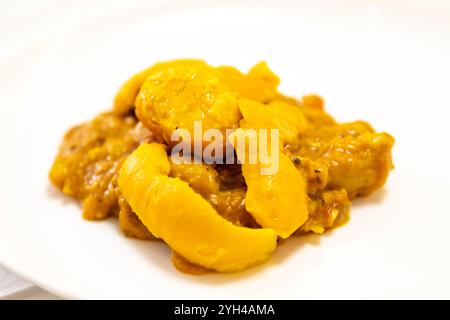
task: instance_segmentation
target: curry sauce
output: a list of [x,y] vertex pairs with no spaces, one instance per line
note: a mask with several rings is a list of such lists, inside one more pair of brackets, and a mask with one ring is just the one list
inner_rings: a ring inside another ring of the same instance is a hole
[[[231,67],[214,68],[199,60],[180,60],[174,62],[162,63],[145,70],[128,80],[117,95],[113,109],[96,117],[91,121],[74,127],[66,133],[49,174],[51,182],[65,194],[80,200],[83,206],[83,217],[88,220],[98,220],[114,217],[118,219],[122,232],[129,237],[145,240],[154,240],[160,238],[170,245],[174,251],[172,261],[183,272],[201,274],[210,269],[221,271],[234,271],[264,261],[275,248],[268,239],[273,237],[271,231],[263,235],[262,231],[272,229],[256,213],[257,209],[266,210],[251,205],[249,191],[254,182],[244,175],[242,164],[173,163],[168,156],[167,173],[148,173],[148,184],[161,184],[156,191],[158,195],[173,184],[171,208],[177,206],[177,194],[196,199],[192,210],[215,212],[225,221],[241,229],[227,231],[223,234],[242,234],[242,239],[255,235],[267,243],[266,249],[259,248],[264,258],[240,265],[231,264],[222,257],[213,260],[202,257],[182,246],[177,247],[179,241],[187,240],[169,236],[167,230],[155,226],[156,216],[152,219],[142,216],[158,199],[148,199],[144,207],[132,196],[138,186],[119,184],[119,175],[130,174],[125,183],[138,183],[133,161],[141,161],[135,155],[139,146],[159,145],[159,151],[169,155],[173,146],[168,139],[171,130],[180,126],[190,127],[192,120],[203,119],[207,125],[221,129],[226,127],[235,128],[275,126],[280,129],[281,154],[296,171],[287,174],[298,176],[305,183],[282,186],[282,194],[290,194],[289,188],[303,188],[305,200],[293,206],[294,210],[304,210],[306,215],[293,232],[277,233],[287,239],[291,234],[320,233],[343,224],[348,218],[352,199],[366,196],[383,186],[392,167],[391,150],[395,140],[387,133],[378,133],[365,121],[338,123],[325,111],[323,100],[315,94],[298,99],[285,96],[276,90],[280,79],[262,62],[245,74]],[[152,192],[139,189],[144,197],[151,197]],[[148,165],[159,167],[158,163],[148,161]],[[176,252],[178,248],[184,250],[184,255]],[[159,231],[155,236],[150,230]],[[245,257],[241,251],[239,257]]]

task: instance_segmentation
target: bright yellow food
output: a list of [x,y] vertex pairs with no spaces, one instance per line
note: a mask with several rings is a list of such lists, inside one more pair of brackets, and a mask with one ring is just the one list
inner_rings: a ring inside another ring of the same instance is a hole
[[198,193],[207,199],[213,196],[216,196],[220,189],[219,182],[219,177],[213,166],[204,163],[196,164],[188,163],[174,164],[171,160],[171,167],[170,176],[177,177],[186,182]]
[[140,121],[155,132],[159,133],[167,144],[173,144],[171,137],[175,129],[182,128],[187,130],[194,137],[194,121],[202,121],[202,126],[204,130],[211,128],[219,129],[225,132],[225,129],[238,127],[240,116],[237,99],[233,92],[224,81],[218,71],[209,65],[189,62],[190,63],[169,63],[149,73],[136,99],[136,112]]
[[112,113],[106,113],[100,115],[91,122],[73,128],[65,134],[62,145],[49,173],[50,180],[67,195],[74,197],[82,201],[83,207],[83,216],[90,220],[99,220],[114,216],[118,216],[120,209],[118,201],[120,197],[120,192],[117,185],[117,174],[124,159],[141,143],[145,141],[152,141],[153,137],[150,131],[137,121],[135,117],[128,115],[118,116]]
[[258,102],[247,99],[241,99],[239,102],[239,109],[243,117],[240,123],[240,127],[244,128],[263,129],[279,129],[280,141],[281,146],[294,145],[298,143],[301,135],[311,128],[309,124],[301,110],[298,106],[282,101],[274,101],[267,104],[258,103]]
[[[308,197],[306,191],[304,178],[301,172],[296,169],[289,157],[281,153],[277,159],[279,168],[275,174],[265,175],[261,175],[261,167],[271,165],[268,163],[259,161],[255,164],[247,163],[242,162],[242,174],[247,185],[247,190],[245,198],[245,206],[247,210],[255,219],[260,226],[274,229],[280,237],[287,238],[301,226],[308,218]],[[233,141],[237,137],[245,135],[245,130],[239,128],[229,139]],[[242,160],[246,157],[245,150],[240,151],[236,149],[238,158]]]
[[160,70],[169,67],[173,67],[179,64],[184,65],[205,65],[204,61],[198,60],[176,60],[173,61],[158,63],[153,66],[146,69],[134,75],[123,84],[119,91],[116,95],[114,101],[114,113],[119,114],[117,115],[125,114],[131,110],[135,107],[135,100],[140,90],[142,85],[149,76],[150,75],[158,70]]
[[271,229],[253,229],[236,226],[218,215],[211,205],[197,193],[185,182],[177,178],[168,177],[170,170],[170,165],[164,146],[154,143],[152,144],[143,144],[134,151],[127,159],[123,165],[119,175],[119,185],[124,196],[145,226],[151,231],[153,235],[164,240],[171,248],[190,261],[199,265],[222,272],[227,272],[240,270],[268,259],[276,247],[277,239],[275,231]]
[[[278,91],[279,78],[262,61],[245,73],[229,66],[212,67],[202,60],[184,60],[158,63],[129,78],[117,93],[112,110],[69,130],[66,134],[49,173],[50,181],[65,194],[82,201],[83,217],[89,220],[99,220],[114,217],[118,218],[120,229],[126,236],[143,240],[162,239],[172,250],[172,262],[178,270],[195,275],[211,271],[227,272],[240,270],[267,260],[276,248],[277,240],[312,233],[320,234],[344,224],[349,219],[349,208],[353,199],[367,196],[383,186],[393,166],[392,157],[393,137],[386,132],[376,132],[369,123],[362,121],[339,123],[326,111],[324,101],[320,96],[312,94],[298,99],[284,95]],[[183,129],[194,137],[194,123],[201,121],[202,129],[234,130],[230,137],[236,137],[258,129],[278,129],[279,144],[275,151],[268,143],[270,154],[278,154],[275,158],[260,159],[255,163],[246,163],[250,156],[250,148],[231,148],[231,158],[244,163],[193,163],[188,160],[202,158],[197,149],[186,153],[186,162],[176,162],[169,156],[176,142],[170,139],[175,129]],[[268,175],[261,175],[261,170],[271,167],[277,159],[278,170]]]
[[238,97],[251,99],[259,102],[266,103],[273,100],[277,95],[277,87],[279,83],[279,78],[270,70],[265,62],[261,62],[253,67],[248,74],[244,74],[235,68],[228,66],[222,66],[217,68],[222,75],[227,85],[233,90],[235,95]]

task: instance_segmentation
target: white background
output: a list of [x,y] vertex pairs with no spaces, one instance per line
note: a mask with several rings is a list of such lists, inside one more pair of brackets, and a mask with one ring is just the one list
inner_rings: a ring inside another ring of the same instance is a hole
[[[23,123],[24,129],[12,121],[20,104],[23,113],[40,107],[42,113],[29,113],[48,120],[45,126],[54,128],[47,136],[49,143],[48,148],[34,148],[35,152],[49,153],[26,169],[47,168],[62,133],[71,125],[86,120],[109,107],[112,97],[120,82],[134,72],[158,60],[189,56],[203,58],[214,64],[232,64],[244,69],[261,59],[266,59],[282,79],[281,89],[294,96],[315,91],[325,96],[331,113],[343,121],[367,118],[378,129],[392,133],[397,140],[393,155],[397,166],[384,192],[368,200],[369,208],[362,202],[355,204],[354,215],[350,224],[322,240],[320,246],[308,244],[301,254],[314,262],[302,266],[312,297],[336,297],[340,287],[344,297],[402,298],[406,297],[449,298],[449,243],[448,228],[450,221],[447,200],[449,173],[447,168],[450,158],[448,150],[450,94],[450,7],[447,1],[334,1],[298,2],[298,8],[306,10],[308,14],[299,13],[302,21],[287,21],[294,13],[278,13],[277,9],[295,3],[263,1],[254,2],[214,1],[197,2],[185,1],[126,1],[1,1],[0,6],[0,123],[3,133],[35,129],[32,117]],[[0,267],[0,296],[46,298],[56,297],[39,290]],[[349,276],[349,281],[337,281],[328,295],[321,296],[320,290],[313,291],[314,268],[329,270],[332,263],[335,267],[334,271]],[[158,37],[153,29],[151,39],[160,46],[142,45],[139,32],[127,24],[135,19],[143,26],[146,15],[156,20],[161,19],[156,25],[166,27]],[[4,134],[1,149],[4,170],[8,171],[16,161]],[[6,203],[17,195],[19,189],[3,183],[1,187],[2,200]],[[210,28],[203,37],[190,38],[190,30],[203,30],[195,25],[200,20]],[[0,217],[0,227],[16,211],[4,204]],[[240,35],[232,23],[242,23],[248,15],[248,24]],[[69,221],[62,221],[65,211],[56,219],[75,226],[80,217],[71,216]],[[270,30],[281,23],[286,33],[274,36]],[[35,246],[28,245],[35,255],[44,250],[37,238]],[[267,19],[267,28],[254,30],[252,25],[262,25],[259,19]],[[133,52],[133,48],[151,48],[146,54]],[[253,17],[250,13],[257,9],[268,15]],[[101,50],[102,46],[115,49],[110,55]],[[353,260],[355,252],[361,255],[363,261]],[[241,46],[246,35],[251,46]],[[53,230],[49,227],[45,236],[51,239]],[[58,98],[62,108],[52,108]],[[348,268],[356,264],[362,268],[357,271]],[[176,38],[187,29],[185,39]],[[57,262],[44,259],[48,264],[54,266]],[[68,211],[76,212],[80,208],[70,207]],[[101,290],[92,296],[105,296]],[[26,190],[37,190],[37,183]],[[232,36],[240,46],[233,46]],[[217,14],[230,15],[228,20]],[[21,203],[20,208],[32,209]],[[46,237],[44,243],[53,246]],[[221,42],[215,36],[227,39]],[[65,259],[60,265],[67,267]],[[216,22],[216,15],[223,18]]]

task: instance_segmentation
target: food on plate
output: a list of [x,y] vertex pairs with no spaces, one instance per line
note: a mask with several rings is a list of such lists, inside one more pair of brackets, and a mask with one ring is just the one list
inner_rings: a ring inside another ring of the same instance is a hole
[[277,246],[277,233],[271,228],[249,228],[235,225],[220,216],[209,202],[191,188],[187,182],[175,177],[168,177],[171,168],[165,148],[162,144],[153,143],[140,145],[125,161],[119,173],[119,185],[120,189],[134,211],[142,222],[155,237],[163,239],[170,247],[183,257],[192,262],[211,269],[223,272],[227,272],[240,270],[268,259]]
[[[391,153],[395,138],[387,133],[378,133],[365,121],[338,123],[324,108],[324,100],[318,95],[308,95],[298,99],[279,93],[278,86],[280,80],[263,61],[244,73],[231,66],[214,67],[203,61],[186,59],[159,63],[138,73],[125,82],[116,96],[111,110],[69,130],[64,137],[49,174],[51,182],[65,194],[82,201],[83,217],[88,220],[100,220],[113,217],[118,219],[121,231],[128,237],[144,240],[161,240],[172,249],[172,261],[178,270],[192,274],[238,271],[266,261],[272,254],[281,240],[310,233],[320,234],[344,224],[349,219],[349,208],[353,199],[367,196],[383,186],[393,166]],[[201,123],[201,138],[210,130],[216,130],[215,142],[219,147],[213,151],[215,162],[204,155],[211,141],[201,140],[200,148],[184,149],[174,158],[174,151],[180,142],[195,145],[197,122]],[[172,138],[180,129],[184,130],[180,141]],[[259,138],[254,145],[249,139],[253,136]]]
[[[265,175],[261,174],[261,167],[268,166],[268,158],[266,162],[258,161],[254,164],[244,162],[248,148],[240,150],[236,148],[237,157],[241,160],[242,173],[247,187],[245,198],[245,208],[254,218],[261,227],[274,229],[281,238],[286,239],[302,225],[308,218],[308,197],[306,191],[305,181],[302,173],[295,166],[289,157],[281,152],[278,156],[278,169],[275,173]],[[245,130],[241,128],[233,133],[230,137],[231,140],[239,136],[245,135]]]
[[238,98],[217,69],[206,64],[195,61],[187,61],[183,63],[167,63],[149,72],[136,97],[136,115],[144,125],[160,135],[166,144],[172,144],[171,136],[175,129],[182,128],[188,130],[193,136],[195,121],[202,121],[203,129],[213,128],[225,131],[228,128],[237,128],[240,118],[238,106]]

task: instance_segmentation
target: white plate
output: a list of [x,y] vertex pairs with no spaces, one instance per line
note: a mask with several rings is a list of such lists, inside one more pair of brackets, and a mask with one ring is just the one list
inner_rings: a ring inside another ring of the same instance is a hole
[[[206,4],[118,4],[90,2],[44,7],[36,17],[17,27],[4,19],[0,24],[3,30],[10,30],[3,39],[0,109],[1,163],[0,261],[11,269],[54,293],[71,298],[251,298],[450,298],[449,260],[449,238],[450,213],[447,193],[450,185],[448,139],[450,135],[448,120],[450,103],[450,6],[444,1],[355,1],[315,1],[313,5],[301,2],[224,2],[218,5]],[[179,57],[200,57],[213,64],[230,64],[246,69],[263,58],[281,76],[283,92],[299,96],[311,92],[321,93],[327,101],[327,109],[341,121],[368,119],[378,130],[391,132],[397,140],[394,150],[395,168],[385,188],[366,199],[354,201],[351,223],[324,236],[311,236],[292,239],[280,247],[268,263],[242,273],[190,276],[177,272],[171,265],[168,249],[160,243],[131,240],[122,236],[115,221],[89,222],[82,220],[79,205],[50,186],[47,173],[63,134],[70,126],[88,120],[109,107],[116,90],[129,75],[158,61]]]

